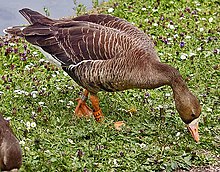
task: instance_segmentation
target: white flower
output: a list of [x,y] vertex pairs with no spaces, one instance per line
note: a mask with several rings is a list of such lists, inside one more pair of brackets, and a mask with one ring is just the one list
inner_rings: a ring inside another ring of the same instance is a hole
[[179,137],[181,133],[179,132],[177,132],[176,137]]
[[210,23],[213,22],[213,18],[211,16],[208,20]]
[[25,144],[25,141],[23,140],[18,143],[22,146],[26,145]]
[[40,59],[39,62],[42,63],[46,60],[44,59]]
[[198,46],[197,51],[201,51],[202,49],[203,48],[199,47]]
[[30,126],[33,128],[35,128],[36,127],[36,123],[35,122],[31,122]]
[[44,105],[44,102],[39,102],[37,103],[41,106]]
[[37,97],[37,93],[39,92],[35,91],[32,91],[31,94],[32,97],[35,98]]
[[52,74],[52,77],[56,77],[56,74]]
[[31,124],[28,120],[28,122],[26,122],[26,125],[27,129],[30,129]]
[[143,21],[148,22],[150,20],[147,18]]
[[170,41],[173,39],[169,37],[169,38],[166,39]]
[[18,94],[22,94],[21,90],[14,90],[14,93]]
[[29,95],[29,93],[23,90],[22,91],[21,89],[19,94]]
[[30,151],[30,148],[28,147],[23,148],[27,151]]
[[41,89],[44,91],[46,91],[46,88],[44,87]]
[[212,112],[212,109],[208,107],[207,106],[207,111],[210,112]]
[[159,25],[157,23],[153,23],[153,26],[157,27]]
[[197,54],[193,53],[190,52],[189,55],[189,57],[195,56]]
[[34,57],[38,56],[38,52],[34,51],[32,54],[34,55],[32,56],[36,56]]
[[16,46],[15,45],[15,43],[11,43],[11,41],[8,45],[12,47]]
[[11,119],[11,117],[6,117],[4,118],[6,121],[10,121]]
[[184,54],[181,54],[180,58],[181,60],[185,60],[186,59],[188,55],[183,53]]
[[184,38],[189,39],[192,37],[188,35]]
[[142,147],[142,149],[147,147],[146,144],[142,143],[138,146],[140,146],[141,149]]
[[51,153],[50,150],[46,150],[44,151],[46,154],[50,154]]
[[108,13],[111,13],[115,10],[113,8],[109,8],[108,11]]
[[113,159],[113,162],[114,166],[118,167],[120,165],[117,163],[117,159]]
[[169,93],[165,93],[165,97],[170,97],[172,95]]
[[64,71],[63,70],[63,75],[66,76],[68,76],[68,74]]
[[38,96],[36,94],[32,94],[32,97],[35,98]]
[[61,88],[57,86],[57,88],[56,86],[57,90],[61,90]]
[[176,34],[172,37],[177,38],[178,36],[178,34]]
[[163,149],[168,150],[170,150],[170,148],[171,147],[167,146]]
[[144,7],[140,10],[144,11],[148,10]]
[[168,27],[173,30],[174,29],[175,29],[174,25],[170,24],[168,24]]
[[60,103],[64,103],[66,101],[62,100],[59,100]]
[[158,105],[158,109],[160,109],[164,107],[162,105]]
[[1,95],[5,92],[0,91],[0,95]]
[[157,12],[159,10],[157,9],[152,9],[153,12]]
[[151,36],[154,41],[156,37],[156,36],[153,35]]
[[74,105],[74,102],[73,101],[69,101],[68,105]]
[[195,56],[196,54],[192,52],[190,52],[189,55],[189,57]]
[[201,28],[199,29],[201,33],[202,32],[204,31],[204,28]]
[[205,21],[207,19],[205,18],[201,18],[202,21]]
[[74,144],[73,140],[68,138],[69,139],[67,139],[70,144]]
[[25,68],[25,70],[30,70],[30,65],[26,65]]

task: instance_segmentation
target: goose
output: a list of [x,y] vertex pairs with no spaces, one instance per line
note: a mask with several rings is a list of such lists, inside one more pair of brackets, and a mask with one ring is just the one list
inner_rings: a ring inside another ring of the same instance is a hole
[[22,164],[22,153],[21,148],[19,144],[19,142],[13,134],[13,133],[9,125],[8,120],[7,122],[1,114],[0,115],[0,171],[14,171],[12,172],[18,171]]
[[[24,8],[19,11],[27,20],[30,25],[26,26],[16,26],[5,29],[5,33],[25,38],[28,42],[39,48],[45,56],[59,66],[79,85],[85,89],[81,97],[77,99],[78,104],[75,110],[76,116],[88,116],[92,114],[98,122],[102,121],[104,116],[99,105],[99,100],[97,93],[101,91],[113,92],[136,88],[145,89],[152,89],[166,85],[172,88],[176,108],[182,120],[186,125],[195,141],[199,142],[198,126],[201,109],[199,102],[195,95],[190,91],[178,70],[171,66],[161,62],[154,48],[154,45],[150,38],[142,31],[125,20],[110,15],[100,14],[83,15],[70,19],[51,19],[37,12],[30,9]],[[86,104],[88,95],[94,110],[90,109]]]

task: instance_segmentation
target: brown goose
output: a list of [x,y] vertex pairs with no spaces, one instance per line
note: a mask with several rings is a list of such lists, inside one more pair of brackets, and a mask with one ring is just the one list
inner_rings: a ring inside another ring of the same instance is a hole
[[10,127],[9,128],[9,123],[5,120],[1,114],[0,115],[0,171],[19,171],[17,170],[21,167],[22,161],[22,152],[18,141],[14,135]]
[[[21,27],[17,26],[6,29],[5,32],[14,35],[24,37],[27,41],[36,46],[50,59],[60,66],[80,85],[85,89],[83,96],[78,99],[78,105],[75,111],[76,115],[88,115],[92,113],[97,121],[101,120],[103,116],[102,112],[99,106],[99,100],[96,93],[103,90],[108,92],[119,91],[134,88],[138,88],[153,89],[164,85],[168,85],[172,87],[176,107],[182,119],[187,125],[193,137],[197,142],[199,141],[198,128],[198,120],[201,110],[198,100],[188,89],[179,72],[174,68],[166,64],[161,63],[154,49],[154,45],[147,35],[126,21],[122,19],[108,15],[101,14],[99,15],[84,15],[72,19],[58,20],[53,20],[46,17],[37,12],[27,9],[23,9],[19,11],[28,21],[30,25],[26,27]],[[85,103],[89,93],[91,102],[93,107],[93,112]]]

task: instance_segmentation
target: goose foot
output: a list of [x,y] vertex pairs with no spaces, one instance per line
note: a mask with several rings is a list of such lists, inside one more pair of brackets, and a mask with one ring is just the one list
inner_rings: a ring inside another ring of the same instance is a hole
[[87,106],[86,101],[88,97],[88,92],[86,89],[83,93],[81,98],[77,98],[76,101],[78,101],[78,104],[75,110],[75,115],[78,117],[91,117],[93,113],[92,109],[91,108]]
[[104,120],[104,116],[99,105],[99,100],[98,96],[94,94],[90,94],[90,100],[94,110],[93,113],[94,117],[97,122],[102,122]]
[[100,108],[98,111],[93,112],[93,114],[95,118],[96,121],[98,122],[102,122],[104,120],[104,116]]
[[87,105],[81,98],[77,98],[76,101],[78,101],[78,104],[75,110],[75,115],[78,117],[91,117],[93,113],[92,109],[89,107]]

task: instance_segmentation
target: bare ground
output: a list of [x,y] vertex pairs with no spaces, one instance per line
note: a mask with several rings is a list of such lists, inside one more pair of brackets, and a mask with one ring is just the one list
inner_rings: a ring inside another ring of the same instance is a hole
[[184,170],[177,170],[174,172],[220,172],[220,166],[205,166],[201,167],[194,167],[188,171]]

